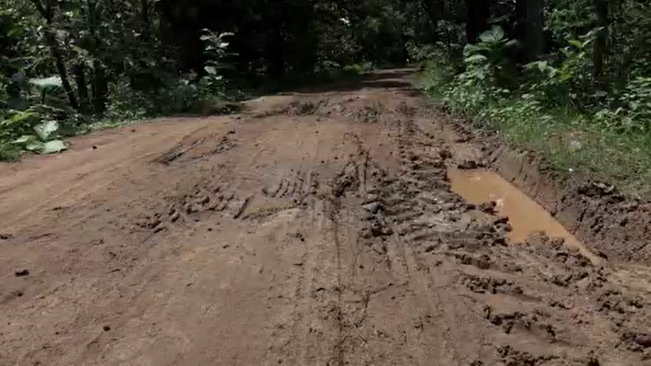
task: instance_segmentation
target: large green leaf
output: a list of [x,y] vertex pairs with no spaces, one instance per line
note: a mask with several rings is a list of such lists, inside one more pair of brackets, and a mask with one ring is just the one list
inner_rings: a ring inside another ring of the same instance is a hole
[[6,120],[0,123],[0,125],[8,126],[16,124],[31,118],[39,115],[39,113],[35,111],[31,110],[26,110],[28,111],[21,111],[14,114],[13,116]]
[[577,40],[568,40],[568,42],[569,44],[574,46],[580,49],[583,48],[583,45],[581,41]]
[[487,50],[482,44],[467,44],[464,48],[463,52],[464,56],[468,56]]
[[38,152],[42,151],[44,147],[45,144],[43,142],[39,141],[35,138],[32,140],[28,141],[25,145],[25,150],[29,151]]
[[37,136],[24,136],[14,142],[17,143],[21,142],[24,143],[24,150],[31,151],[40,154],[48,154],[57,153],[68,149],[68,146],[61,140],[55,140],[47,142],[43,142],[38,140]]
[[14,141],[12,142],[15,144],[22,145],[26,145],[36,141],[37,142],[38,142],[38,138],[36,136],[32,135],[24,135]]
[[46,89],[62,87],[62,81],[60,77],[56,76],[50,76],[52,77],[30,79],[30,83],[39,87],[43,89]]
[[487,57],[483,55],[479,54],[475,54],[465,58],[464,62],[465,61],[467,63],[479,63],[483,62],[487,60]]
[[479,37],[482,42],[491,43],[495,43],[504,40],[505,36],[504,30],[501,27],[497,26],[493,26],[490,30],[483,32]]
[[44,143],[42,148],[40,152],[42,154],[48,154],[57,153],[65,150],[68,148],[66,144],[61,140],[55,140]]
[[505,47],[510,48],[517,47],[519,45],[519,41],[517,40],[509,40],[505,45]]
[[47,121],[38,125],[33,128],[37,134],[42,141],[48,141],[55,132],[59,130],[59,123],[53,120],[51,121]]

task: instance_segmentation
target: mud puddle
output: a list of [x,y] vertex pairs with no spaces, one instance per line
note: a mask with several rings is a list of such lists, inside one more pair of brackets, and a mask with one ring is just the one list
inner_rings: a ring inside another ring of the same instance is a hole
[[581,253],[595,262],[600,260],[591,252],[573,235],[569,232],[541,206],[495,172],[480,170],[469,170],[449,169],[448,175],[451,182],[453,191],[461,196],[468,202],[474,204],[479,204],[492,201],[496,203],[496,208],[500,215],[508,217],[513,230],[509,236],[512,241],[518,243],[523,243],[535,232],[544,232],[551,238],[562,238],[568,246],[579,249]]

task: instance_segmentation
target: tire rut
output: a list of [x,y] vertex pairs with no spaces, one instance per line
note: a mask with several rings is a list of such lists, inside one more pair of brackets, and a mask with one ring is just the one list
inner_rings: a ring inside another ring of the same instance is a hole
[[[104,161],[96,170],[79,168],[58,180],[81,191],[58,196],[50,203],[57,207],[35,216],[15,199],[7,201],[24,221],[17,231],[0,235],[0,268],[8,268],[0,287],[0,310],[8,319],[0,331],[0,364],[118,364],[196,365],[200,364],[303,365],[645,365],[651,361],[651,272],[646,267],[608,263],[595,264],[562,241],[535,234],[522,246],[509,243],[510,221],[495,214],[495,204],[471,205],[452,191],[447,169],[463,164],[473,142],[448,127],[404,90],[368,90],[260,98],[252,114],[204,121],[191,125],[141,126],[147,149],[134,144],[140,134],[124,143],[120,132],[100,150],[135,156],[128,163]],[[31,187],[2,194],[42,195]],[[47,159],[48,164],[76,165],[62,154],[63,163]],[[160,131],[166,134],[149,143],[146,138]],[[36,172],[30,180],[48,180]],[[78,173],[93,170],[91,178]],[[83,192],[84,183],[95,184]]]

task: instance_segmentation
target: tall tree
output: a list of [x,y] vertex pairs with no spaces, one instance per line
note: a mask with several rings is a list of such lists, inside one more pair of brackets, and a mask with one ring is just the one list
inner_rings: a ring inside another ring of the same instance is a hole
[[423,9],[427,14],[433,26],[437,25],[438,21],[445,18],[445,0],[418,0]]
[[39,0],[32,0],[32,2],[44,20],[45,24],[44,30],[46,42],[49,48],[64,89],[68,98],[70,104],[74,109],[79,109],[79,105],[73,89],[68,78],[68,72],[64,57],[55,35],[54,24],[54,17],[56,9],[58,6],[58,0],[44,0],[44,4]]
[[516,5],[516,12],[518,16],[518,33],[520,33],[520,40],[523,46],[523,55],[525,61],[530,62],[538,59],[540,55],[544,53],[545,48],[544,39],[544,26],[545,20],[544,16],[545,0],[517,0]]
[[468,43],[475,43],[481,33],[488,29],[488,21],[490,17],[490,0],[465,0],[467,13],[466,26],[466,38]]
[[608,51],[609,17],[609,0],[594,0],[594,10],[596,18],[597,33],[594,45],[593,55],[594,73],[594,78],[601,83],[605,82],[605,67]]
[[84,63],[80,62],[73,66],[72,70],[74,75],[75,83],[77,87],[79,107],[81,112],[88,112],[90,109],[90,97],[86,80]]

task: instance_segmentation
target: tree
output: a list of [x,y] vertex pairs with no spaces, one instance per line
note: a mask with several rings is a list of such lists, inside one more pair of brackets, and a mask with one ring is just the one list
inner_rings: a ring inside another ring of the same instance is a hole
[[73,89],[69,81],[68,76],[67,66],[54,32],[54,18],[58,5],[58,0],[44,0],[44,4],[39,0],[32,0],[32,2],[44,20],[45,21],[44,30],[46,43],[49,48],[64,89],[65,91],[71,106],[76,109],[79,109],[79,105]]
[[468,43],[475,43],[481,33],[488,29],[488,21],[490,17],[490,0],[466,0],[466,10],[467,14],[466,25],[466,38]]
[[544,39],[544,18],[545,0],[517,0],[516,5],[516,12],[518,13],[521,32],[520,39],[523,45],[524,61],[530,62],[538,59],[540,55],[544,53],[545,48]]
[[445,0],[419,0],[419,2],[422,7],[427,14],[432,25],[435,27],[437,26],[439,20],[445,19],[446,14],[445,13]]
[[593,56],[594,74],[595,79],[605,83],[605,67],[608,50],[608,46],[609,18],[608,13],[609,7],[608,0],[594,0],[594,10],[596,18],[597,35],[594,44]]

